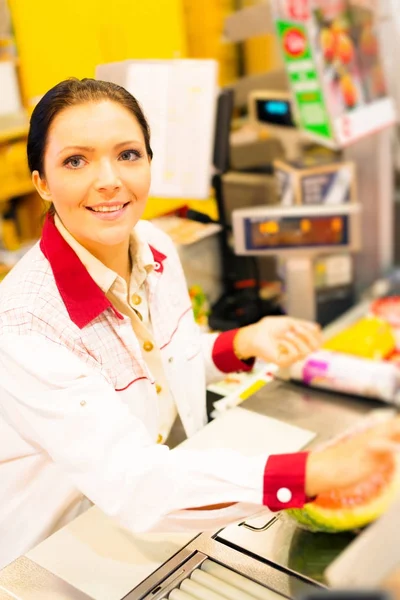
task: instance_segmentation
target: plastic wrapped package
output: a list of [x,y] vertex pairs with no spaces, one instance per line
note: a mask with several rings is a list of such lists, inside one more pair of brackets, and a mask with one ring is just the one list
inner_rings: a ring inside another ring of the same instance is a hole
[[290,373],[292,378],[301,381],[307,385],[317,387],[348,394],[379,399],[389,403],[400,404],[400,371],[394,363],[370,360],[331,351],[323,350],[313,354],[305,361],[300,362],[293,366]]

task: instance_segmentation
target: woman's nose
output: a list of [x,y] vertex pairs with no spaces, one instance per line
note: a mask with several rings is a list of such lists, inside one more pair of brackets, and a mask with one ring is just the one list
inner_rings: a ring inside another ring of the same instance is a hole
[[117,189],[121,187],[121,183],[117,169],[109,161],[105,161],[101,163],[98,173],[96,184],[96,188],[100,191],[112,191]]

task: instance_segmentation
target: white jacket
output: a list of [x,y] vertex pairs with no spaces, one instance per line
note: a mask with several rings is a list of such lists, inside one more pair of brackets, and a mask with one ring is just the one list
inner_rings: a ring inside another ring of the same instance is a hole
[[[92,279],[74,252],[57,230],[52,219],[47,218],[42,239],[17,265],[0,285],[0,482],[0,567],[31,548],[93,503],[130,530],[166,529],[171,530],[217,528],[255,512],[267,498],[265,491],[267,456],[245,457],[228,450],[193,451],[180,449],[171,451],[165,446],[157,445],[157,396],[153,377],[143,359],[129,319],[118,313]],[[146,280],[152,326],[171,391],[187,434],[192,435],[206,423],[205,398],[206,381],[223,376],[223,372],[248,368],[235,357],[232,347],[233,332],[216,335],[200,335],[194,321],[185,280],[177,253],[168,237],[147,222],[139,222],[135,230],[140,240],[149,245],[154,257],[154,269]],[[286,469],[285,487],[292,486],[293,498],[287,507],[304,503],[304,468],[289,477]],[[225,502],[239,502],[231,508],[209,511],[187,511],[182,509]]]

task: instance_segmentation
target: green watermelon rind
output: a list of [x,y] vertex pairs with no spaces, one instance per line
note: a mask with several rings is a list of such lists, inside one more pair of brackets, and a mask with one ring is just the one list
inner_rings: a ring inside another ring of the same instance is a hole
[[381,494],[368,502],[364,504],[346,508],[336,509],[330,509],[320,506],[314,502],[309,503],[300,509],[289,509],[285,511],[285,514],[296,521],[300,528],[315,532],[336,533],[355,530],[364,527],[379,518],[389,507],[399,489],[399,477],[396,477],[384,490]]

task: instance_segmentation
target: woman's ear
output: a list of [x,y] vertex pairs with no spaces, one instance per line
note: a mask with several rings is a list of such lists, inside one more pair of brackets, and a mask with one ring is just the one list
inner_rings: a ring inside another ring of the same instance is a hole
[[50,202],[51,200],[51,194],[46,181],[44,178],[42,179],[38,171],[36,169],[32,174],[32,181],[37,191],[43,200]]

